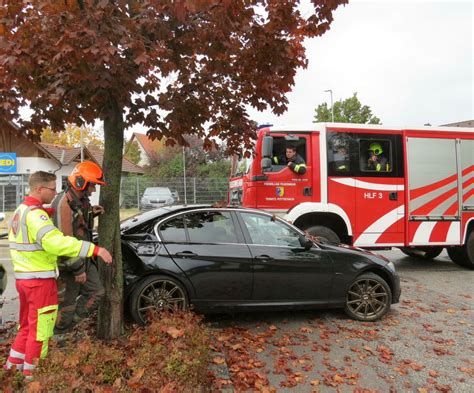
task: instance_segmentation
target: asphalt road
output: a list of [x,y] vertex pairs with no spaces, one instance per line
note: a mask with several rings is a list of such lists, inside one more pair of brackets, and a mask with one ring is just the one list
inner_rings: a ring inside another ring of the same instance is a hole
[[[259,390],[291,392],[390,392],[474,392],[474,272],[459,267],[451,262],[445,251],[433,261],[423,261],[407,257],[398,250],[379,252],[394,261],[402,282],[401,302],[393,307],[386,317],[376,323],[363,323],[350,320],[340,310],[291,311],[208,316],[206,319],[216,340],[216,349],[223,354],[234,388],[238,390]],[[3,320],[16,320],[18,304],[14,281],[10,275],[8,288],[4,294]],[[0,260],[11,274],[8,249],[0,242]],[[222,359],[216,359],[216,363],[221,363]]]

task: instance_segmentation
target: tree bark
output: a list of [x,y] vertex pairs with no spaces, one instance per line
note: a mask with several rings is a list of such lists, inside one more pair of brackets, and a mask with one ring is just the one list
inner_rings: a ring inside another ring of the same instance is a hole
[[111,339],[119,337],[123,332],[123,270],[121,250],[119,220],[119,206],[120,184],[122,168],[123,137],[124,133],[123,110],[112,98],[109,103],[109,109],[104,117],[104,132],[105,146],[103,164],[106,186],[101,186],[100,205],[105,207],[105,214],[99,219],[99,244],[109,250],[113,256],[113,263],[110,267],[100,262],[99,268],[100,274],[105,290],[104,300],[100,303],[97,334],[100,339]]

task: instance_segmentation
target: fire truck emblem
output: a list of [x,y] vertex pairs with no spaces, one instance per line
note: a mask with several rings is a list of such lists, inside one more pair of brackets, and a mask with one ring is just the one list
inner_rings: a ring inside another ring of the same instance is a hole
[[276,187],[276,196],[279,197],[283,197],[284,195],[284,187]]

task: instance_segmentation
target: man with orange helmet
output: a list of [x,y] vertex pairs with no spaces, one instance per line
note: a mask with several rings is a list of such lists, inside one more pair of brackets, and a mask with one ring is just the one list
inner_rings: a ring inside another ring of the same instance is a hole
[[[68,177],[66,188],[63,192],[59,193],[51,205],[55,209],[54,220],[59,229],[64,233],[82,240],[92,241],[92,233],[94,225],[94,218],[98,215],[103,213],[104,209],[100,206],[91,206],[89,196],[96,191],[96,185],[106,185],[102,170],[95,162],[85,161],[76,165],[72,172]],[[59,263],[60,275],[60,287],[66,288],[60,294],[60,303],[58,317],[56,324],[55,333],[60,334],[68,331],[78,322],[95,310],[104,294],[104,288],[100,280],[97,266],[88,258],[62,258]]]

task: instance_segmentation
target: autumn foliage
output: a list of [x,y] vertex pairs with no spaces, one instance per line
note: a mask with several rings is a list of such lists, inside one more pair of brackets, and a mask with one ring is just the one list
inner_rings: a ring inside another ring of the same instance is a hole
[[[261,110],[270,107],[275,113],[282,114],[288,105],[286,95],[294,84],[295,70],[308,64],[303,43],[305,38],[319,36],[327,31],[333,19],[333,11],[348,0],[313,0],[310,8],[303,13],[298,8],[300,1],[252,0],[216,0],[142,1],[77,0],[55,1],[38,0],[33,3],[6,0],[0,8],[0,117],[19,120],[19,107],[27,103],[34,111],[30,122],[22,121],[23,126],[40,131],[47,126],[59,132],[67,122],[80,125],[104,118],[109,111],[128,109],[124,117],[125,127],[141,122],[154,138],[167,137],[170,142],[185,143],[182,134],[195,134],[204,139],[206,146],[210,146],[216,137],[227,140],[229,147],[236,147],[253,136],[253,127],[247,115],[247,107],[252,106]],[[205,122],[209,125],[210,133],[205,133]]]
[[130,334],[112,342],[101,341],[88,335],[75,343],[69,337],[66,348],[58,348],[54,343],[49,355],[40,365],[33,381],[26,386],[20,374],[0,370],[0,387],[13,391],[27,386],[27,391],[88,391],[103,392],[115,390],[124,392],[131,391],[192,391],[206,388],[209,383],[208,375],[209,353],[209,332],[201,322],[201,318],[190,312],[178,312],[172,314],[160,313],[155,320],[144,328],[136,328]]

